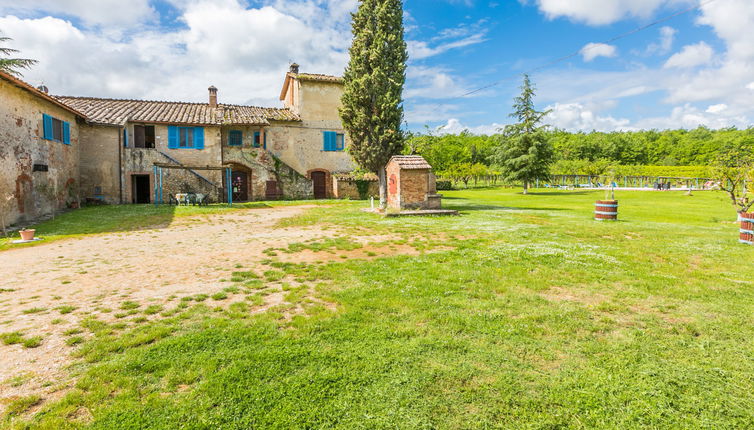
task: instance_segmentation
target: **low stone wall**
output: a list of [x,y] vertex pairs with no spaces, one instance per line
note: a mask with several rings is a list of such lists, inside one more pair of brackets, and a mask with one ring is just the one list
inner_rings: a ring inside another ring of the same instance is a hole
[[[350,199],[355,200],[368,199],[369,197],[373,197],[377,198],[379,195],[379,182],[376,180],[365,180],[367,181],[358,180],[348,177],[338,177],[338,175],[333,175],[333,194],[335,198],[342,199]],[[368,183],[365,195],[360,195],[358,182],[364,182]]]

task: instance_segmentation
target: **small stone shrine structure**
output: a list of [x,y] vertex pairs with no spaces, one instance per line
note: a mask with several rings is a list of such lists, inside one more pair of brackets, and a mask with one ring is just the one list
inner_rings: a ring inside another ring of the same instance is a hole
[[423,157],[416,155],[401,155],[392,157],[386,166],[386,171],[388,184],[387,205],[389,209],[398,210],[439,210],[441,206],[441,195],[437,194],[435,177],[432,172],[432,168]]

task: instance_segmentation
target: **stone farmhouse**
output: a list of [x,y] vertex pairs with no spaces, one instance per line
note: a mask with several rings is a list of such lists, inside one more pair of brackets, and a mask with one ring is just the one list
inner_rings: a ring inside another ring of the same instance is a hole
[[283,108],[267,108],[219,103],[218,88],[209,87],[207,103],[131,100],[49,95],[44,87],[36,88],[8,74],[0,72],[0,210],[5,215],[4,224],[34,220],[55,208],[76,207],[86,201],[114,204],[155,202],[155,165],[181,166],[164,170],[162,180],[164,204],[177,193],[204,193],[214,203],[226,200],[226,177],[218,167],[231,167],[232,200],[241,201],[288,198],[326,198],[338,196],[333,175],[353,171],[354,164],[346,152],[348,138],[341,125],[338,110],[343,89],[342,79],[334,76],[301,73],[295,63],[286,74],[280,96]]

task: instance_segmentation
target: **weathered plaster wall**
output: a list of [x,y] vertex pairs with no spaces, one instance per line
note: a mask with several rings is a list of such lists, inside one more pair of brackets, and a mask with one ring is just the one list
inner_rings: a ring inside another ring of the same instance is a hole
[[[204,127],[204,149],[185,148],[173,149],[168,148],[168,127],[164,125],[155,125],[155,148],[133,148],[133,124],[128,123],[126,127],[129,137],[129,147],[125,148],[122,162],[124,175],[124,202],[131,203],[134,199],[132,176],[136,174],[149,174],[152,188],[154,184],[153,167],[155,162],[175,164],[174,160],[183,165],[206,166],[212,166],[217,167],[222,165],[222,151],[220,127]],[[213,202],[223,201],[222,191],[223,171],[207,170],[196,170],[194,174],[187,170],[177,169],[163,169],[163,201],[168,202],[168,195],[192,191],[198,193],[209,194]],[[208,180],[211,184],[195,175],[200,175]]]
[[102,199],[105,203],[114,204],[120,203],[120,185],[119,152],[120,148],[119,137],[122,129],[118,127],[81,125],[80,130],[80,167],[81,189],[82,198]]
[[[301,174],[314,170],[320,170],[332,173],[351,172],[356,167],[346,151],[324,151],[323,131],[333,131],[345,134],[338,111],[343,90],[342,84],[331,82],[301,81],[294,79],[283,104],[300,115],[303,121],[299,123],[274,122],[271,126],[266,128],[268,134],[267,147],[272,153]],[[345,147],[351,142],[346,134]],[[332,184],[328,184],[328,190],[332,190]]]
[[[53,208],[60,209],[77,204],[79,197],[79,127],[73,114],[24,90],[17,88],[0,79],[0,163],[0,205],[4,215],[6,224],[26,223],[51,213]],[[70,145],[43,139],[42,117],[44,113],[70,123]],[[48,172],[33,172],[33,164],[44,164],[48,166]]]
[[[277,157],[292,168],[304,175],[309,171],[316,169],[321,169],[333,173],[349,172],[354,170],[354,165],[350,156],[344,151],[324,151],[324,142],[323,131],[329,131],[344,132],[339,121],[321,121],[314,123],[306,121],[302,123],[274,123],[269,127],[265,128],[267,135],[267,149]],[[346,146],[350,143],[346,135]]]
[[[249,199],[254,200],[262,200],[266,198],[267,181],[276,181],[284,199],[305,199],[313,197],[313,190],[311,181],[279,159],[275,159],[273,153],[262,148],[253,148],[255,132],[262,132],[262,128],[249,126],[239,127],[224,127],[222,131],[223,153],[224,163],[233,165],[235,170],[246,170],[249,174]],[[241,147],[228,145],[229,130],[241,130],[243,138],[243,143]],[[270,147],[272,137],[267,135],[267,146]]]

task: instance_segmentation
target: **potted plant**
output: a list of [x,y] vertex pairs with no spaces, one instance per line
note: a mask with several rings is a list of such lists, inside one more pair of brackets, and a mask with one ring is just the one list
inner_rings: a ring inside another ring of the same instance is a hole
[[605,186],[605,200],[597,200],[595,204],[595,220],[602,221],[617,221],[618,217],[618,202],[615,198],[615,173],[611,170],[605,177],[607,183]]
[[30,241],[34,240],[35,233],[36,229],[30,229],[24,228],[19,231],[22,240],[26,241]]

